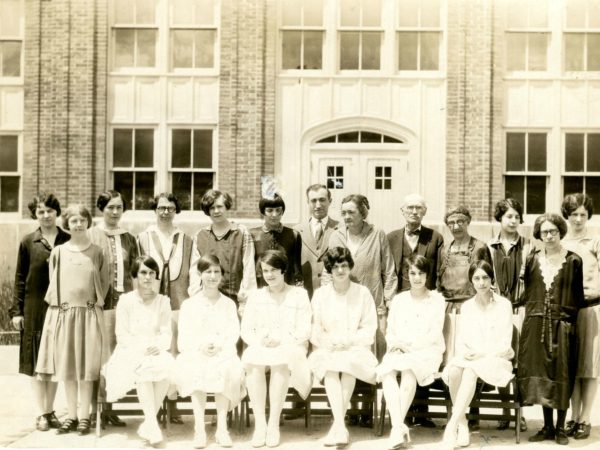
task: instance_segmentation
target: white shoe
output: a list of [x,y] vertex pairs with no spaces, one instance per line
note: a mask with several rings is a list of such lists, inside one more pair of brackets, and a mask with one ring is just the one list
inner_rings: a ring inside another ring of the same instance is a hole
[[336,445],[339,446],[343,446],[348,445],[349,441],[349,433],[347,429],[343,424],[336,432]]
[[232,441],[228,431],[226,429],[224,430],[220,430],[218,428],[215,434],[215,438],[217,445],[224,448],[228,448],[232,447]]
[[192,444],[194,448],[199,449],[205,448],[207,445],[207,440],[206,433],[204,429],[200,429],[202,430],[196,430],[193,442]]
[[337,445],[337,431],[334,425],[333,424],[328,433],[323,440],[323,445],[327,447],[332,447]]
[[389,440],[389,449],[394,449],[403,448],[405,443],[408,444],[410,440],[409,430],[407,426],[403,425],[399,427],[392,427]]
[[466,447],[470,445],[470,434],[468,426],[469,425],[465,422],[466,423],[459,423],[458,425],[457,432],[456,445],[462,447]]
[[441,448],[445,450],[451,450],[455,448],[457,444],[457,427],[449,422],[446,426],[446,428],[444,432],[443,437]]
[[148,439],[150,444],[153,445],[157,444],[163,441],[163,436],[160,428],[158,424],[157,423],[149,426],[149,439]]
[[265,445],[266,430],[263,426],[259,428],[255,427],[255,428],[251,442],[251,446],[255,448],[262,447]]
[[275,447],[279,446],[280,442],[280,433],[278,425],[277,427],[268,427],[267,430],[266,434],[265,443],[267,447]]

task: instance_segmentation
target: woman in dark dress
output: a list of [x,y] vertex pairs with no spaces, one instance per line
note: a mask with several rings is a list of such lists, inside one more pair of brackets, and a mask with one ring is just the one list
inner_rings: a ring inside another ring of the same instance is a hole
[[36,428],[41,431],[46,431],[50,428],[59,428],[60,424],[53,410],[54,400],[58,384],[53,381],[42,381],[37,379],[35,371],[43,326],[48,304],[43,300],[49,284],[48,258],[54,246],[62,244],[70,239],[70,235],[56,225],[56,220],[61,211],[58,199],[53,194],[39,193],[28,205],[32,218],[38,221],[40,228],[24,237],[20,244],[16,270],[13,302],[10,310],[13,326],[20,331],[20,349],[19,372],[30,376],[35,399],[35,407],[37,411]]
[[[523,297],[526,311],[520,340],[518,362],[518,383],[523,405],[539,404],[543,407],[544,425],[539,432],[529,438],[529,442],[539,442],[545,440],[553,440],[562,445],[568,444],[568,438],[564,429],[566,413],[574,386],[577,364],[577,356],[575,326],[578,312],[583,303],[583,260],[576,254],[565,249],[560,242],[567,232],[567,224],[558,214],[546,213],[535,220],[533,234],[534,238],[541,239],[544,245],[543,250],[531,254],[527,257],[524,275],[525,288]],[[553,409],[557,410],[556,427],[553,422]]]

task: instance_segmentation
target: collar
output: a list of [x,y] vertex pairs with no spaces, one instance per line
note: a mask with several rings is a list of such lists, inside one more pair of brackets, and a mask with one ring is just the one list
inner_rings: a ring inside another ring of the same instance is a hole
[[[57,230],[57,235],[55,241],[55,246],[60,244],[56,244],[59,240],[59,238],[66,235],[67,236],[71,236],[67,232],[63,230],[58,226],[56,226]],[[34,232],[33,241],[41,241],[43,237],[41,230],[41,227],[38,227]]]
[[[373,225],[369,224],[368,222],[364,221],[363,224],[364,224],[362,230],[360,234],[362,236],[364,236],[369,235],[373,228]],[[348,230],[345,224],[341,224],[336,228],[345,236],[347,236],[348,232]]]
[[[229,222],[229,227],[228,231],[224,234],[221,236],[224,236],[231,231],[234,231],[239,229],[239,225],[236,223],[232,221]],[[214,233],[213,229],[213,225],[212,223],[207,225],[202,228],[204,230],[212,233],[213,235],[218,236]]]
[[[328,215],[323,218],[319,220],[324,228],[327,226],[329,219]],[[309,223],[312,225],[317,223],[317,219],[312,216],[309,219]]]
[[[164,235],[159,229],[156,225],[149,225],[146,231],[150,232],[154,231],[155,232],[160,236],[164,236]],[[182,233],[182,231],[176,227],[175,227],[173,232],[169,235],[169,239],[172,239],[176,234],[181,233]]]
[[109,236],[119,235],[126,234],[128,231],[120,227],[118,227],[115,229],[106,229],[105,224],[104,222],[100,222],[95,226],[99,229],[103,231]]
[[[502,243],[500,236],[500,232],[496,237],[491,240],[489,246],[494,246],[501,245]],[[518,235],[517,239],[516,240],[511,242],[511,245],[514,246],[520,245],[522,241],[522,236]]]
[[284,225],[280,223],[278,228],[276,229],[268,229],[264,223],[263,224],[261,228],[264,233],[268,233],[273,232],[280,234],[283,230]]
[[415,230],[411,231],[406,227],[405,226],[404,231],[405,235],[409,236],[420,235],[420,234],[422,231],[422,227],[420,224]]

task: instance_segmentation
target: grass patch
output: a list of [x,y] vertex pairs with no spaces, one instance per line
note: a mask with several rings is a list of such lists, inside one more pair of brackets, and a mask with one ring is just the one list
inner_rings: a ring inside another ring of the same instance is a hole
[[11,323],[11,319],[9,315],[9,309],[12,303],[14,284],[13,286],[14,281],[6,276],[3,276],[0,280],[0,331],[15,331]]

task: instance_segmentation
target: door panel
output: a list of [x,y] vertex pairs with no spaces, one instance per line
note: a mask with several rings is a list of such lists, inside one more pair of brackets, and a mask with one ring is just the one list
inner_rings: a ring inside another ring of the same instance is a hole
[[341,200],[347,195],[358,192],[360,188],[359,183],[359,159],[358,154],[354,155],[340,157],[322,156],[317,156],[317,162],[313,167],[318,167],[318,178],[315,182],[325,184],[330,190],[332,197],[332,203],[329,211],[329,215],[336,220],[341,220]]

